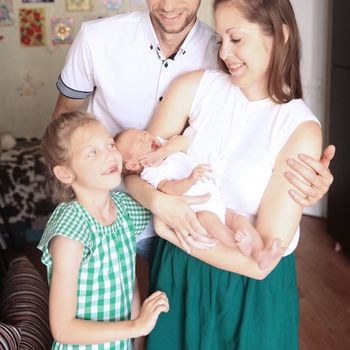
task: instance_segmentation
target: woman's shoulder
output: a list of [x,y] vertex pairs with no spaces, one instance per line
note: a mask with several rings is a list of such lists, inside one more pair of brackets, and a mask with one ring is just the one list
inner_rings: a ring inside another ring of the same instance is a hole
[[179,76],[174,82],[177,84],[183,84],[195,86],[198,86],[202,79],[203,80],[214,81],[214,80],[232,84],[230,81],[230,76],[226,73],[220,70],[216,69],[207,69],[205,70],[197,70],[185,73]]
[[288,112],[288,113],[296,122],[301,123],[305,121],[314,121],[320,125],[320,123],[317,117],[316,116],[306,104],[302,99],[294,99],[289,102],[285,104],[285,108]]

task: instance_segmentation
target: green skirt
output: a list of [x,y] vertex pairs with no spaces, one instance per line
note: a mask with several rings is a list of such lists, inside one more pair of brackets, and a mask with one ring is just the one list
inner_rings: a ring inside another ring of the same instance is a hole
[[295,260],[294,254],[284,257],[273,271],[262,281],[255,280],[244,276],[218,269],[196,259],[164,240],[158,239],[155,243],[154,256],[152,264],[150,285],[151,291],[160,290],[164,291],[169,298],[170,312],[161,314],[154,329],[148,337],[147,350],[293,350],[298,349],[298,329],[299,307],[296,283]]

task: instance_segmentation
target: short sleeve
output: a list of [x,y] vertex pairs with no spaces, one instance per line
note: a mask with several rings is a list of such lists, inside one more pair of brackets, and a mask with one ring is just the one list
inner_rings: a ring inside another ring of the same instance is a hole
[[61,203],[55,210],[49,220],[42,237],[37,248],[43,252],[42,261],[48,268],[51,264],[51,256],[49,250],[49,244],[52,238],[59,235],[78,241],[84,245],[83,261],[85,261],[91,251],[92,247],[91,238],[86,220],[82,213],[79,209],[79,205],[76,203]]
[[146,181],[155,188],[157,188],[160,182],[167,178],[166,174],[163,172],[163,168],[162,164],[156,167],[145,167],[141,174],[141,178]]
[[135,230],[135,235],[137,235],[144,231],[149,222],[151,218],[151,212],[136,201],[128,195],[122,192],[113,193],[113,196],[117,202],[117,203],[121,204],[127,213],[131,220]]
[[93,75],[93,68],[90,48],[86,36],[86,24],[83,23],[80,30],[73,43],[66,57],[65,64],[57,83],[57,87],[64,96],[77,99],[86,97],[94,91],[95,85]]

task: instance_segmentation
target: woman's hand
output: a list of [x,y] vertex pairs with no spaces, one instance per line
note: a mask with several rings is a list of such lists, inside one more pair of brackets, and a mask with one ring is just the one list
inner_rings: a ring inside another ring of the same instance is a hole
[[309,207],[314,205],[328,192],[329,188],[333,181],[333,177],[329,169],[330,162],[333,158],[335,154],[335,145],[329,145],[324,151],[320,161],[314,159],[305,154],[298,155],[300,162],[293,159],[288,159],[287,164],[303,178],[301,179],[291,172],[284,173],[289,182],[295,186],[298,191],[294,190],[289,191],[290,196],[299,204],[304,207]]
[[[217,241],[209,236],[205,229],[200,224],[196,215],[190,207],[189,204],[200,204],[205,202],[209,199],[209,194],[199,196],[162,196],[154,211],[155,217],[155,227],[157,234],[159,230],[168,230],[168,234],[175,234],[182,248],[189,253],[191,245],[192,246],[202,249],[207,249],[216,245]],[[171,241],[161,234],[160,235],[161,237]]]

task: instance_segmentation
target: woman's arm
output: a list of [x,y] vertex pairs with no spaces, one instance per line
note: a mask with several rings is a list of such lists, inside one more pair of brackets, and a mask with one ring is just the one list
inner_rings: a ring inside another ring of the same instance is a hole
[[57,236],[52,239],[50,246],[50,250],[53,265],[51,285],[50,286],[49,309],[50,325],[53,336],[56,341],[67,344],[92,344],[108,342],[122,339],[139,337],[148,334],[154,325],[160,312],[168,310],[167,300],[163,293],[157,292],[157,295],[152,294],[153,300],[146,300],[142,308],[148,310],[142,310],[140,315],[134,320],[127,321],[105,322],[77,319],[76,314],[78,278],[79,270],[83,255],[83,246],[80,242],[72,240],[62,236]]
[[[211,239],[206,238],[207,234],[200,224],[195,214],[189,206],[189,204],[197,204],[205,202],[209,196],[201,196],[189,198],[167,195],[158,191],[137,176],[132,175],[125,178],[125,183],[129,193],[144,206],[151,210],[155,215],[159,216],[168,225],[174,229],[184,249],[189,250],[189,245],[185,242],[184,238],[190,233],[194,240],[206,243],[213,243]],[[157,108],[148,128],[148,130],[151,134],[160,136],[165,139],[169,139],[175,135],[180,135],[187,121],[193,100],[204,71],[194,71],[183,75],[175,80],[170,86]]]
[[151,134],[159,136],[165,139],[169,139],[175,135],[181,134],[185,126],[188,119],[193,100],[200,82],[203,75],[203,71],[196,71],[187,73],[174,80],[166,92],[162,100],[157,107],[154,115],[147,129]]
[[152,213],[158,216],[173,229],[184,250],[188,252],[190,250],[190,246],[186,242],[184,238],[190,233],[194,240],[192,246],[197,246],[196,242],[200,242],[208,244],[212,244],[216,242],[215,240],[208,238],[208,234],[200,224],[195,214],[189,205],[192,204],[200,204],[208,200],[209,196],[208,195],[196,196],[175,196],[166,194],[159,191],[138,176],[134,175],[126,176],[124,180],[129,194],[145,207],[152,211]]
[[[280,238],[284,246],[288,246],[294,236],[302,214],[303,207],[298,204],[290,198],[288,194],[289,184],[284,176],[287,166],[286,159],[294,157],[297,153],[305,152],[316,158],[319,157],[321,146],[321,132],[317,123],[313,122],[305,122],[297,128],[279,154],[274,169],[273,174],[265,191],[259,210],[256,224],[256,228],[261,236],[266,241],[277,238]],[[222,244],[219,244],[208,251],[201,251],[195,248],[191,249],[191,255],[209,264],[219,268],[258,279],[264,279],[274,268],[278,261],[266,270],[261,270],[252,258],[243,256],[237,249],[231,248]],[[179,246],[174,235],[169,228],[160,222],[156,222],[155,226],[159,235],[174,244]]]

